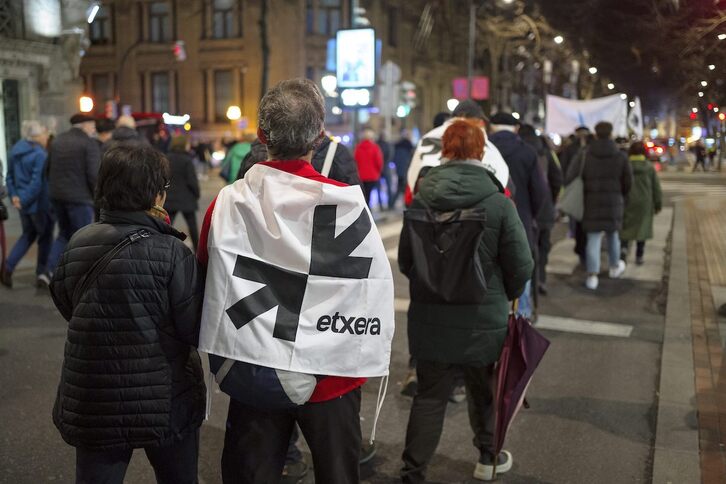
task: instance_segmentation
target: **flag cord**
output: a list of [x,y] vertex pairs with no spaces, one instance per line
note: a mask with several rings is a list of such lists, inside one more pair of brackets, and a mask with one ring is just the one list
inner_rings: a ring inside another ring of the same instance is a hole
[[206,387],[206,395],[205,416],[204,421],[208,420],[211,413],[213,386],[215,383],[215,379],[213,374],[210,369],[205,379]]
[[386,375],[380,381],[379,388],[374,419],[370,440],[371,446],[375,441],[376,431],[378,422],[385,398],[387,392],[389,377],[390,376]]

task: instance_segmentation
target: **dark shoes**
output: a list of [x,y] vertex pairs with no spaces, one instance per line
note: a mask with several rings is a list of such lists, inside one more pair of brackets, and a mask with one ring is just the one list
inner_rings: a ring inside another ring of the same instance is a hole
[[9,288],[12,288],[12,273],[9,272],[5,270],[3,270],[0,274],[0,284]]
[[405,396],[412,397],[416,396],[418,382],[417,381],[416,369],[411,369],[404,382],[403,386],[401,390],[401,394]]
[[644,258],[641,256],[636,258],[636,265],[638,266],[642,266],[644,263]]
[[475,479],[483,481],[492,481],[496,479],[499,474],[507,473],[512,467],[513,459],[511,453],[507,451],[503,451],[499,453],[495,468],[493,454],[485,452],[481,455],[480,459],[476,466],[473,476]]

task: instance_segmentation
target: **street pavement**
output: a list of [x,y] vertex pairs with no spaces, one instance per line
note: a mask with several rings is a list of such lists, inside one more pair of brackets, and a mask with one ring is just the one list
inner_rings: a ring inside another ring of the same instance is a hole
[[[514,454],[514,468],[499,480],[508,483],[624,483],[651,482],[657,409],[657,394],[664,320],[663,273],[673,202],[685,194],[706,197],[716,191],[726,193],[723,177],[711,174],[690,176],[682,172],[662,175],[667,207],[656,220],[656,237],[646,250],[646,265],[641,268],[629,267],[623,279],[615,281],[602,276],[600,289],[593,293],[583,288],[584,274],[574,266],[564,224],[557,227],[549,278],[549,295],[540,299],[540,329],[553,342],[527,393],[531,408],[521,411],[510,431],[505,447]],[[0,386],[0,419],[3,423],[0,444],[0,483],[73,482],[75,452],[61,440],[52,423],[51,412],[61,367],[66,325],[47,295],[34,289],[32,253],[17,270],[13,291],[0,288]],[[408,296],[407,280],[396,269],[395,258],[401,214],[385,217],[379,226],[394,269],[397,306],[389,388],[377,428],[377,456],[361,468],[363,483],[396,483],[411,400],[399,394],[407,372],[406,307]],[[478,456],[472,444],[465,403],[449,405],[444,432],[428,473],[431,482],[472,482],[471,474]],[[202,483],[221,483],[219,468],[228,399],[215,388],[210,419],[202,426],[199,476]],[[365,436],[370,436],[379,382],[373,379],[363,389],[362,427]],[[130,483],[154,482],[152,470],[141,452],[136,451],[125,480]],[[214,179],[204,183],[201,207],[205,207],[222,185]],[[7,225],[10,244],[20,232],[15,212]],[[176,224],[185,229],[181,217]]]

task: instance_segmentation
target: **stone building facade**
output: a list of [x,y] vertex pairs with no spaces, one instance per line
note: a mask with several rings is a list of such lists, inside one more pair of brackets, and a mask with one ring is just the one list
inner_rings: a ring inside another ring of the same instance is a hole
[[[106,0],[89,30],[91,45],[81,64],[81,73],[87,90],[101,112],[106,100],[115,100],[137,112],[165,112],[190,115],[193,133],[202,138],[217,137],[255,128],[257,107],[261,92],[263,64],[260,22],[263,0]],[[360,4],[382,44],[382,62],[392,60],[402,68],[402,79],[416,84],[417,106],[406,119],[397,122],[427,130],[435,113],[446,109],[446,102],[451,96],[451,79],[466,75],[466,9],[458,13],[449,2],[362,0]],[[347,0],[268,0],[269,86],[282,79],[307,76],[318,83],[329,71],[327,45],[337,29],[349,26],[351,2]],[[430,35],[418,33],[424,7],[434,3],[437,9]],[[334,116],[329,113],[328,124],[333,131],[345,131],[350,115]],[[226,109],[231,105],[240,106],[243,122],[234,126],[226,119]],[[381,121],[374,113],[367,123],[379,129]]]

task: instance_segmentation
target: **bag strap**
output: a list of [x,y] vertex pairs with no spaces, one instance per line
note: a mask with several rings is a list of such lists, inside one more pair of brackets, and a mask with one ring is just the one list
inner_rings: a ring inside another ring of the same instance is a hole
[[121,241],[101,258],[97,260],[86,274],[82,277],[73,293],[72,300],[72,305],[75,308],[88,288],[105,269],[110,262],[121,250],[143,238],[147,238],[151,236],[151,232],[145,229],[140,229],[124,236]]
[[331,141],[329,145],[321,172],[321,176],[328,177],[331,170],[337,148],[338,143],[335,141]]
[[587,158],[588,148],[586,145],[580,152],[580,170],[579,177],[582,178],[584,171]]

